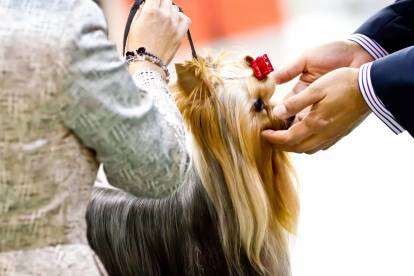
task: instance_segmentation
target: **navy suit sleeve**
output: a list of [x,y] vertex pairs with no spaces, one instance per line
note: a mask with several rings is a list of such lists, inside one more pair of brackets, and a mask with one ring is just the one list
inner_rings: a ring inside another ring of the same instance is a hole
[[371,77],[372,85],[376,95],[402,126],[414,137],[414,61],[414,46],[399,51],[373,62],[371,69]]
[[414,0],[398,0],[393,4],[383,9],[366,21],[355,33],[362,34],[374,40],[385,49],[388,53],[392,53],[410,46],[414,45]]

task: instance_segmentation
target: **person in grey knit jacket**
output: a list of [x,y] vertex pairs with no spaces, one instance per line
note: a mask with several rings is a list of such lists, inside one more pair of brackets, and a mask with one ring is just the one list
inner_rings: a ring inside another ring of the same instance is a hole
[[[137,195],[158,196],[169,193],[177,187],[184,169],[187,156],[181,137],[182,132],[179,115],[167,94],[164,72],[158,66],[146,61],[136,63],[128,67],[107,37],[105,18],[97,5],[92,0],[24,0],[16,1],[0,0],[0,15],[2,19],[0,32],[0,275],[98,275],[106,273],[87,243],[86,234],[85,212],[97,171],[99,162],[103,163],[109,180],[113,185]],[[172,60],[191,21],[167,0],[146,0],[145,8],[133,22],[128,42],[128,50],[144,47],[167,64]],[[171,112],[161,111],[160,106],[171,107]]]

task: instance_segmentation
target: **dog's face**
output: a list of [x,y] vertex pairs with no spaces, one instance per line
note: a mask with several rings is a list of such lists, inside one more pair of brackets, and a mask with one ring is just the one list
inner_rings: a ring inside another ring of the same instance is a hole
[[271,98],[275,90],[275,81],[270,77],[260,82],[255,78],[245,55],[227,53],[219,55],[215,58],[209,57],[191,61],[176,66],[178,79],[175,91],[178,106],[191,132],[202,141],[211,134],[222,139],[224,143],[229,144],[236,150],[257,160],[264,143],[260,136],[261,131],[266,128],[279,129],[284,128],[285,123],[272,115],[272,107]]

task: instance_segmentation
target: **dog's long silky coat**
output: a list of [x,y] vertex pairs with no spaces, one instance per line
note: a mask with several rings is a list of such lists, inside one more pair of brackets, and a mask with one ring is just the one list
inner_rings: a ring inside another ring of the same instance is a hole
[[191,138],[190,149],[192,172],[178,190],[169,196],[161,199],[138,198],[125,192],[103,189],[95,190],[87,212],[89,241],[111,275],[274,275],[283,276],[290,275],[287,235],[295,231],[299,207],[293,180],[293,171],[286,153],[279,151],[260,138],[261,131],[266,128],[280,129],[285,127],[285,123],[273,117],[269,109],[269,101],[275,89],[275,83],[270,79],[259,81],[255,79],[243,55],[224,53],[214,58],[201,58],[176,65],[177,81],[171,88]]

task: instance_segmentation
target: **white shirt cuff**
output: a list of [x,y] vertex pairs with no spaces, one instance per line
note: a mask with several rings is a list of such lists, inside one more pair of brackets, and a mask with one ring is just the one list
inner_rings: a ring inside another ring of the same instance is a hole
[[398,134],[404,131],[404,129],[396,120],[393,115],[389,112],[381,101],[375,93],[371,80],[371,72],[372,62],[362,65],[359,71],[359,87],[362,95],[369,107],[376,116],[381,120],[396,134]]
[[353,34],[347,39],[349,40],[357,43],[363,48],[376,60],[386,56],[390,54],[374,40],[362,34]]
[[144,87],[151,88],[166,88],[166,82],[162,76],[157,72],[150,70],[146,69],[133,73],[133,78],[135,82],[138,86],[143,85]]

